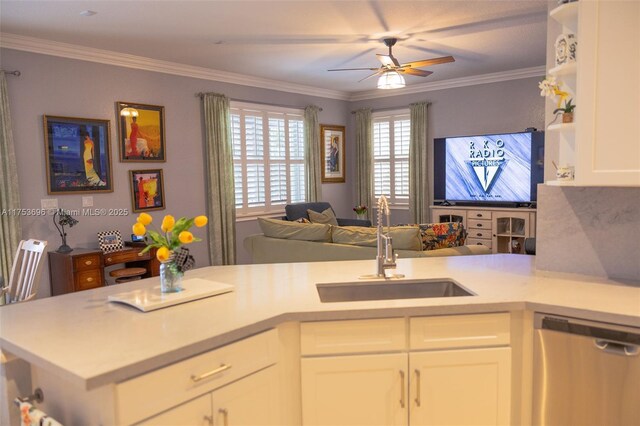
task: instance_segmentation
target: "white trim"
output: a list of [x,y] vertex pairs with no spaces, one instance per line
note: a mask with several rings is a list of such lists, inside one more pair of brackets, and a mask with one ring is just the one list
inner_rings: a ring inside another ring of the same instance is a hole
[[231,100],[230,103],[230,109],[261,112],[283,114],[287,114],[293,116],[297,116],[303,119],[304,117],[304,109],[289,108],[283,107],[273,106],[263,103],[255,103],[235,101]]
[[379,98],[411,94],[468,86],[500,82],[505,81],[544,76],[546,75],[546,67],[540,66],[520,69],[465,77],[425,83],[408,86],[402,89],[386,90],[375,90],[352,93],[349,99],[351,101],[356,101]]
[[409,86],[402,89],[386,90],[375,89],[370,91],[352,92],[333,90],[228,72],[202,67],[188,65],[100,49],[1,32],[0,33],[0,47],[4,48],[73,59],[181,76],[241,85],[340,100],[353,101],[381,98],[497,82],[542,76],[546,75],[545,65],[533,67],[432,82]]
[[349,100],[349,92],[326,89],[228,72],[202,67],[187,65],[117,52],[58,42],[6,33],[0,33],[0,47],[17,50],[105,64],[182,76],[262,88],[320,97],[344,100]]
[[387,118],[392,117],[396,118],[397,117],[405,117],[410,118],[410,108],[400,108],[402,109],[373,111],[372,114],[372,120]]

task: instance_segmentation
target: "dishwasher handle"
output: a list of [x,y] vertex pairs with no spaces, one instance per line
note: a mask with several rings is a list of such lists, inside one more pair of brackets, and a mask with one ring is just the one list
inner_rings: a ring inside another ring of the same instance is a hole
[[617,342],[601,339],[594,339],[594,343],[597,348],[604,351],[604,352],[616,355],[629,356],[637,356],[640,352],[639,347],[635,345],[629,344],[624,344]]

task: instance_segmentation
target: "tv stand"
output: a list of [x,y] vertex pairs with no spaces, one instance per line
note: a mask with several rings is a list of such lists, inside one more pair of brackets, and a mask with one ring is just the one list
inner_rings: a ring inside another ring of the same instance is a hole
[[431,206],[432,222],[461,222],[467,231],[466,245],[484,245],[491,249],[493,253],[512,253],[525,254],[524,243],[525,238],[535,237],[536,210],[532,208],[517,207],[513,208],[501,207],[488,207],[475,205],[471,206],[462,206],[458,204],[454,206]]

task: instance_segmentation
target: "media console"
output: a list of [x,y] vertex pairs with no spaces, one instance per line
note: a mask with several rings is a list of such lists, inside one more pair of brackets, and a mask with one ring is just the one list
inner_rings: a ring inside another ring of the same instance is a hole
[[466,245],[483,245],[491,249],[493,253],[512,253],[525,254],[525,238],[535,237],[536,209],[522,207],[516,208],[511,208],[476,206],[457,206],[431,206],[432,218],[434,222],[461,222],[467,231]]

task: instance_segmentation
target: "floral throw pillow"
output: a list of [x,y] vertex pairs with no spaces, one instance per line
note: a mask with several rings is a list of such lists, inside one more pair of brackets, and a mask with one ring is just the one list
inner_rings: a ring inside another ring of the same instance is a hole
[[453,247],[462,246],[465,244],[466,232],[461,222],[446,222],[442,223],[419,224],[423,250],[430,250]]

